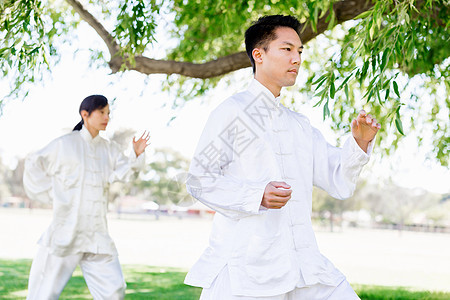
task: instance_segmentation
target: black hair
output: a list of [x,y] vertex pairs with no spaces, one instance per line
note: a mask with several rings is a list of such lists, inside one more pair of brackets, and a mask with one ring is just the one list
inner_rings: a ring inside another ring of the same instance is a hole
[[[94,111],[98,109],[101,109],[108,105],[108,101],[106,97],[102,95],[92,95],[85,98],[80,105],[79,112],[81,116],[81,111],[83,110],[87,111],[89,115]],[[82,119],[73,129],[73,131],[78,131],[82,129],[82,125],[84,124],[84,120]]]
[[275,30],[280,27],[289,27],[295,30],[300,37],[300,22],[296,18],[291,16],[277,15],[270,15],[261,17],[248,28],[245,33],[245,42],[246,50],[247,54],[250,59],[254,74],[256,70],[255,63],[252,54],[254,48],[262,47],[266,52],[268,48],[268,43],[276,39],[277,37],[275,33]]

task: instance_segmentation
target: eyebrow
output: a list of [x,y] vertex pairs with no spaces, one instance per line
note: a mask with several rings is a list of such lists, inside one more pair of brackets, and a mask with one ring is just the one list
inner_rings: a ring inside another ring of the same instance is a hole
[[[290,42],[284,41],[281,43],[286,44],[295,48],[295,45]],[[299,49],[303,49],[304,47],[302,44],[299,48]]]

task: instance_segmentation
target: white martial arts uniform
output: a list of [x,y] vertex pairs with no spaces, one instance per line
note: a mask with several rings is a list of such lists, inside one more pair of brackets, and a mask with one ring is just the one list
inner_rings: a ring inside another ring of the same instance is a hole
[[126,180],[135,171],[144,166],[144,154],[137,158],[133,150],[130,158],[124,156],[117,145],[106,140],[98,135],[94,139],[84,126],[80,131],[74,131],[54,140],[41,150],[28,156],[25,163],[24,186],[30,199],[42,201],[53,201],[53,220],[46,232],[42,235],[38,243],[40,247],[31,267],[29,283],[29,294],[27,299],[57,299],[78,264],[80,265],[89,289],[95,299],[123,299],[126,285],[122,273],[114,243],[108,233],[106,216],[107,210],[107,184],[117,180]]
[[[351,135],[340,150],[327,143],[319,131],[312,127],[305,116],[285,108],[271,92],[256,80],[252,80],[248,89],[227,99],[212,112],[202,134],[190,167],[190,177],[187,183],[187,189],[196,198],[216,211],[209,246],[186,276],[185,283],[204,288],[204,295],[211,288],[216,289],[215,281],[227,274],[232,295],[250,297],[269,297],[283,295],[307,287],[321,287],[325,289],[348,285],[349,292],[354,298],[358,298],[345,280],[345,276],[334,267],[332,263],[319,252],[311,222],[312,190],[313,185],[320,187],[336,198],[342,199],[351,196],[361,169],[368,162],[373,143],[369,145],[368,155],[361,149]],[[260,206],[265,188],[270,181],[284,181],[292,187],[292,197],[282,209],[267,209]]]

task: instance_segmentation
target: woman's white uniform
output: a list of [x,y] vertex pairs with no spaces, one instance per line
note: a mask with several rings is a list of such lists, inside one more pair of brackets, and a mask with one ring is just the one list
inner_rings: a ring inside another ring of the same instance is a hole
[[28,156],[25,163],[24,186],[30,199],[41,201],[53,201],[53,220],[49,227],[39,240],[40,247],[31,267],[27,299],[57,299],[68,281],[77,265],[80,264],[88,287],[94,299],[123,299],[126,286],[118,259],[115,245],[108,233],[106,216],[107,210],[106,188],[108,184],[117,180],[126,180],[135,171],[144,166],[144,154],[137,157],[132,150],[132,157],[127,157],[120,151],[118,146],[97,135],[94,139],[84,126],[80,131],[74,131],[56,139],[44,148]]

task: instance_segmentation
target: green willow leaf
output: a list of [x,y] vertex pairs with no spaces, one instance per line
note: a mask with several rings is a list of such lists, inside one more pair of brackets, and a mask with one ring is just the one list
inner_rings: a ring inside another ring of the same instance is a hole
[[338,91],[342,89],[347,83],[353,75],[353,73],[351,73],[351,74],[347,76],[341,84],[336,91]]
[[331,82],[330,85],[330,98],[333,99],[334,99],[335,93],[335,87],[334,82]]
[[393,83],[394,92],[395,92],[396,94],[400,99],[400,95],[397,82],[394,80]]
[[314,85],[326,79],[328,75],[327,74],[323,74],[325,75],[320,76],[316,81],[311,84]]
[[395,124],[398,131],[401,135],[405,136],[404,131],[403,133],[403,128],[401,119],[400,119],[396,117],[395,120]]
[[381,70],[379,71],[383,71],[385,68],[387,64],[387,58],[389,53],[389,49],[385,49],[384,53],[383,54],[381,63],[380,68]]
[[360,14],[354,18],[355,20],[358,19],[363,19],[368,17],[369,16],[373,14],[373,11],[371,10],[367,11],[366,11]]
[[325,118],[330,116],[330,111],[328,105],[329,101],[328,103],[328,100],[327,100],[323,107],[323,119],[325,119]]

